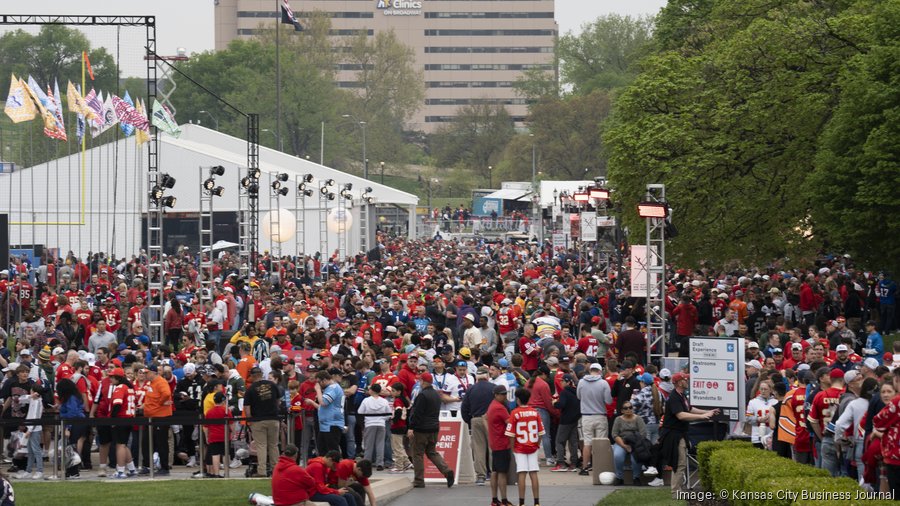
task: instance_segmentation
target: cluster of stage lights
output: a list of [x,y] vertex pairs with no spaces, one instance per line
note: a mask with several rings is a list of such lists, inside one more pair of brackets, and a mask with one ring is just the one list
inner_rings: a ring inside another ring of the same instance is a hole
[[303,197],[310,197],[314,194],[314,190],[309,186],[313,181],[314,177],[310,174],[305,174],[302,178],[301,182],[298,185],[298,194]]
[[216,184],[215,177],[224,175],[225,171],[224,167],[220,166],[214,166],[210,168],[210,177],[205,180],[202,184],[204,190],[210,195],[218,197],[222,197],[225,191],[224,187],[220,186]]
[[165,190],[174,188],[176,182],[175,178],[168,174],[164,173],[158,183],[151,190],[149,195],[151,202],[161,207],[174,208],[177,198],[171,195],[167,196],[164,195]]
[[289,191],[287,187],[282,184],[289,180],[288,174],[284,173],[280,173],[275,176],[275,180],[271,183],[271,187],[274,196],[286,196]]
[[[318,188],[321,195],[326,200],[333,201],[338,195],[346,200],[353,200],[353,183],[344,183],[336,193],[336,182],[332,179],[325,179]],[[311,174],[305,174],[298,185],[298,194],[305,197],[309,197],[313,196],[315,192],[313,188],[314,176]],[[371,187],[366,187],[360,198],[367,204],[373,204],[375,200],[372,194],[373,190]]]
[[259,186],[258,182],[261,175],[260,169],[256,168],[249,171],[248,176],[243,177],[241,180],[241,187],[250,195],[257,195],[259,191]]

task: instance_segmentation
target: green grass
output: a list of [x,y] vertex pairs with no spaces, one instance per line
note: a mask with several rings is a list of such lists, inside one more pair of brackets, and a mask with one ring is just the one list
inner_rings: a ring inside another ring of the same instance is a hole
[[673,500],[669,487],[656,488],[622,489],[615,491],[597,503],[597,506],[685,506],[687,501],[681,501]]
[[192,504],[208,506],[226,506],[248,504],[247,499],[251,492],[258,492],[267,495],[271,495],[271,481],[264,479],[224,479],[220,480],[115,481],[49,482],[34,483],[13,481],[17,504],[26,505],[55,506],[87,505],[96,506],[119,506],[131,504],[151,504],[155,506],[182,506]]

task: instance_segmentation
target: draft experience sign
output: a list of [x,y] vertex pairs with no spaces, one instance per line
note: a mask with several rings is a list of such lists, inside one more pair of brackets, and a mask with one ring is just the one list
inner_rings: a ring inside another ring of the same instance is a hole
[[689,393],[691,406],[706,409],[720,408],[722,415],[719,419],[735,422],[744,420],[747,401],[745,391],[744,338],[693,337],[689,339],[690,353],[689,367],[690,377]]

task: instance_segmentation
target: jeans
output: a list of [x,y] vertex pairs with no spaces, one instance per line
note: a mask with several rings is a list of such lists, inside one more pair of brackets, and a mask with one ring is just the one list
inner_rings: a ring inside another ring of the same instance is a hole
[[27,465],[26,472],[30,473],[35,472],[43,472],[43,457],[41,445],[42,439],[42,431],[32,431],[29,436],[27,450]]
[[355,429],[357,421],[356,415],[352,414],[348,414],[346,417],[346,422],[348,430],[345,434],[346,442],[346,449],[347,457],[354,460],[356,456],[356,450]]
[[631,461],[631,467],[633,480],[638,480],[642,473],[642,467],[638,462],[633,453],[629,453],[617,443],[612,444],[614,467],[616,478],[623,479],[624,469],[626,458],[630,457]]
[[[310,441],[312,441],[314,448],[317,437],[317,421],[314,415],[304,414],[301,441],[294,443],[300,448],[300,459],[301,465],[305,466],[308,460],[310,452]],[[324,455],[324,452],[318,452],[318,455]]]
[[384,451],[384,465],[391,466],[394,464],[392,444],[391,434],[390,432],[391,418],[385,421],[385,429],[383,441]]
[[215,330],[209,332],[209,337],[208,339],[215,343],[215,349],[217,353],[221,354],[222,350],[221,345],[222,330]]
[[316,502],[325,502],[332,506],[355,506],[355,502],[350,494],[341,495],[335,494],[326,494],[316,493],[310,497],[310,500]]
[[577,424],[559,424],[556,439],[556,447],[557,463],[564,466],[566,465],[566,445],[568,442],[569,456],[569,465],[572,467],[578,467],[579,463],[578,458],[578,435]]
[[829,436],[825,436],[822,441],[821,446],[821,468],[822,468],[830,472],[833,477],[838,477],[840,474],[840,461],[837,455],[833,437]]
[[364,428],[363,443],[365,458],[377,466],[384,466],[384,446],[383,442],[385,430],[384,426],[379,424],[375,426],[368,426]]
[[650,424],[646,424],[647,437],[651,445],[656,444],[659,438],[659,423],[654,423]]
[[548,459],[553,459],[553,450],[551,442],[550,430],[551,424],[550,412],[543,408],[536,408],[541,418],[545,431],[542,437],[542,446],[545,458]]
[[895,325],[894,324],[895,305],[882,304],[879,309],[880,322],[880,329],[881,333],[886,335],[892,331]]
[[815,440],[814,445],[815,448],[814,467],[818,468],[822,468],[822,444],[821,440]]

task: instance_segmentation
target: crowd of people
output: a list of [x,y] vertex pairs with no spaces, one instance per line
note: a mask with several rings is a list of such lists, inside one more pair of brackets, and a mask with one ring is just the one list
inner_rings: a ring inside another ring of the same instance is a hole
[[[0,272],[0,322],[8,337],[0,349],[2,425],[11,472],[19,479],[42,478],[44,459],[57,450],[50,430],[38,422],[56,413],[66,420],[67,447],[61,448],[68,478],[87,470],[118,479],[147,474],[166,475],[175,466],[197,467],[194,477],[218,479],[226,467],[243,467],[245,476],[272,476],[277,504],[300,496],[342,505],[377,504],[368,481],[373,472],[411,473],[414,486],[425,487],[424,459],[429,458],[451,487],[456,476],[435,449],[442,411],[462,419],[470,429],[476,484],[491,486],[492,504],[508,504],[505,475],[515,461],[521,506],[529,477],[534,504],[539,504],[539,469],[591,475],[594,438],[610,439],[617,485],[630,466],[634,484],[662,485],[661,470],[668,466],[681,476],[690,421],[711,419],[716,413],[690,406],[688,374],[648,362],[644,299],[630,296],[626,280],[580,271],[576,250],[556,251],[549,245],[379,239],[379,254],[347,258],[274,258],[264,252],[242,278],[239,257],[225,252],[213,259],[212,279],[204,279],[199,256],[183,248],[161,259],[161,270],[148,271],[144,252],[131,258],[43,258],[39,266],[15,257],[9,270]],[[820,257],[806,269],[765,268],[736,271],[672,269],[667,278],[668,347],[687,357],[689,336],[741,336],[747,344],[747,433],[757,445],[870,483],[882,472],[896,491],[900,477],[895,363],[881,337],[896,328],[894,314],[896,286],[887,274],[859,271],[847,257]],[[163,283],[165,306],[156,315],[147,304],[147,278]],[[177,417],[180,422],[139,430],[113,419]],[[161,335],[152,337],[151,319],[162,321]],[[672,479],[673,491],[683,486],[682,479]],[[250,421],[212,421],[232,417]]]

